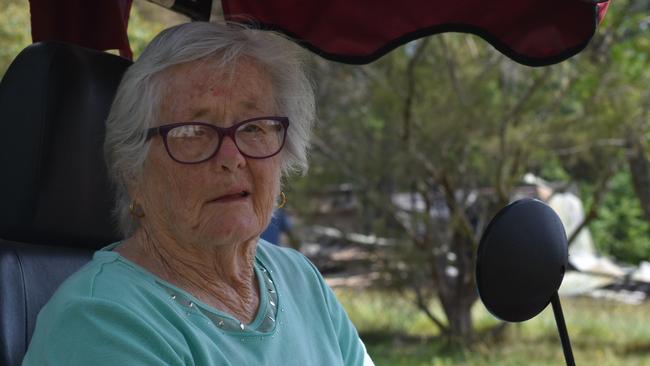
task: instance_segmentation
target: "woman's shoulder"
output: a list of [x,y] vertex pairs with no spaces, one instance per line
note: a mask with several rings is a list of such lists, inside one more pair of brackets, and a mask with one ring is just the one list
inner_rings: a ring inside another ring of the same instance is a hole
[[294,249],[280,246],[272,244],[260,238],[258,245],[256,256],[257,260],[266,266],[282,268],[289,268],[293,270],[307,271],[311,271],[314,269],[313,265],[305,255]]
[[63,284],[38,315],[37,322],[23,365],[41,365],[50,364],[81,365],[92,364],[97,366],[110,365],[142,365],[146,364],[171,365],[180,365],[185,352],[182,348],[174,349],[168,340],[178,338],[178,333],[166,325],[160,312],[150,311],[152,302],[148,296],[141,294],[141,302],[128,283],[121,283],[115,286],[106,286],[108,280],[122,280],[126,278],[117,271],[106,273],[113,268],[101,262],[93,260]]
[[294,249],[271,244],[263,240],[259,240],[256,258],[266,269],[270,270],[272,277],[294,289],[302,288],[311,291],[317,291],[321,297],[325,295],[327,285],[319,270],[316,267],[305,255]]
[[82,303],[95,302],[100,303],[105,301],[112,302],[128,303],[129,299],[145,296],[149,292],[155,291],[151,280],[134,268],[125,263],[117,253],[102,250],[95,253],[93,259],[63,282],[42,310],[44,312],[57,312],[64,308],[68,308],[76,303]]
[[[121,344],[112,344],[118,348],[122,346],[128,348],[135,347],[142,351],[151,348],[168,359],[179,357],[164,342],[163,337],[177,335],[165,327],[164,317],[172,318],[175,312],[168,299],[159,293],[165,291],[149,282],[145,275],[132,268],[116,253],[108,251],[97,251],[90,262],[63,282],[52,297],[39,313],[37,322],[24,365],[46,364],[42,360],[84,360],[73,364],[85,364],[86,359],[94,359],[99,351],[107,351],[101,346],[121,338]],[[134,364],[132,363],[108,362],[131,353],[127,352],[112,352],[103,355],[106,363],[100,362],[95,365],[114,364]],[[81,349],[78,344],[85,344],[85,348]],[[66,361],[52,364],[68,364]],[[152,343],[150,347],[144,347],[148,343]],[[141,357],[140,353],[131,357]],[[163,364],[153,362],[147,364]]]

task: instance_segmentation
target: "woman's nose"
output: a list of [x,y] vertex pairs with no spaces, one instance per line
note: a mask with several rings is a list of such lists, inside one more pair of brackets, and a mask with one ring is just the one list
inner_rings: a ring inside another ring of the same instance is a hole
[[246,164],[246,160],[239,150],[234,141],[230,136],[225,136],[222,141],[218,151],[215,158],[217,164],[221,166],[222,169],[232,171],[238,168],[242,167]]

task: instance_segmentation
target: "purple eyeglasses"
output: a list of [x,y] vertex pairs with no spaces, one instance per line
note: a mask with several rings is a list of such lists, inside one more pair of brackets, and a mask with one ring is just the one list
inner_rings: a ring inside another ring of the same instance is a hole
[[217,154],[224,138],[228,136],[233,140],[239,151],[245,157],[256,159],[262,159],[272,157],[281,151],[285,142],[290,120],[286,117],[258,117],[239,122],[227,128],[218,127],[204,122],[180,122],[147,129],[146,141],[157,135],[161,136],[169,156],[176,162],[186,164],[196,164],[207,161]]

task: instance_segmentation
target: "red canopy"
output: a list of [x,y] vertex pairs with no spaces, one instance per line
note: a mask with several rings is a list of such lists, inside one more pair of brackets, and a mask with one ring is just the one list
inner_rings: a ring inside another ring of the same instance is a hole
[[31,15],[32,38],[34,42],[49,40],[56,40],[71,43],[85,47],[101,50],[115,49],[120,50],[120,54],[125,57],[131,59],[132,55],[126,30],[127,29],[132,0],[29,0]]
[[[588,43],[606,12],[609,2],[600,0],[405,0],[398,1],[351,0],[221,0],[225,19],[248,21],[253,18],[263,28],[281,31],[312,51],[328,59],[348,63],[359,64],[371,62],[398,46],[417,38],[443,32],[464,32],[479,35],[507,56],[520,63],[533,66],[546,65],[559,62],[581,51]],[[100,49],[116,48],[127,54],[129,50],[126,29],[131,0],[60,0],[55,2],[44,0],[31,0],[33,40],[57,39]],[[196,19],[209,19],[212,0],[170,0],[172,9],[186,13]]]

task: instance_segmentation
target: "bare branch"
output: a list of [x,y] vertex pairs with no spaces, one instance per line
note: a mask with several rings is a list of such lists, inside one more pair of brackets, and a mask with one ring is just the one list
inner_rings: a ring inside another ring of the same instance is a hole
[[324,156],[335,163],[344,173],[348,178],[355,180],[363,184],[363,185],[367,185],[368,182],[353,169],[339,153],[330,147],[321,139],[317,136],[315,134],[312,138],[312,145],[313,149],[320,152]]
[[457,63],[455,59],[453,50],[449,48],[445,40],[445,36],[440,36],[436,38],[442,49],[448,74],[453,88],[460,101],[463,106],[468,106],[469,104],[466,94],[463,89],[460,82],[459,78],[457,74]]
[[499,128],[499,155],[497,160],[497,164],[495,172],[495,185],[497,194],[499,201],[506,201],[508,194],[504,188],[504,174],[507,145],[506,141],[508,128],[511,124],[516,125],[520,119],[525,106],[532,97],[547,81],[550,68],[545,68],[543,72],[537,77],[522,96],[515,104],[513,108],[508,112],[501,122]]
[[442,334],[447,334],[449,330],[447,326],[444,325],[442,321],[431,312],[428,306],[425,302],[420,289],[418,285],[413,286],[416,297],[416,304],[418,308],[422,310],[432,322],[434,322],[439,329]]
[[456,189],[452,185],[446,174],[442,174],[439,180],[440,185],[444,193],[446,202],[451,212],[452,217],[452,225],[458,225],[459,232],[476,247],[474,232],[472,226],[463,206],[456,200],[455,193]]
[[403,140],[408,140],[410,135],[410,131],[412,108],[414,100],[415,89],[416,85],[415,68],[422,58],[425,50],[428,46],[431,38],[427,37],[420,41],[413,56],[408,63],[406,71],[406,87],[407,93],[404,99],[403,120]]
[[553,150],[554,153],[559,156],[567,156],[576,154],[585,151],[592,149],[594,147],[616,147],[621,148],[625,147],[625,140],[618,138],[610,138],[608,139],[603,139],[592,141],[588,143]]
[[507,115],[503,122],[503,123],[507,125],[511,122],[516,125],[521,118],[521,114],[524,108],[529,101],[536,93],[548,80],[551,68],[545,68],[541,74],[537,77],[522,96],[517,102]]
[[570,247],[582,230],[595,219],[598,217],[600,207],[604,197],[609,190],[608,186],[611,179],[616,171],[615,167],[617,166],[616,162],[612,162],[607,168],[599,180],[597,185],[592,193],[592,202],[588,211],[581,223],[576,227],[569,237],[567,245]]
[[639,136],[628,136],[628,151],[627,156],[628,164],[631,173],[634,190],[639,200],[645,219],[650,223],[650,160],[648,159],[646,143],[643,135]]

